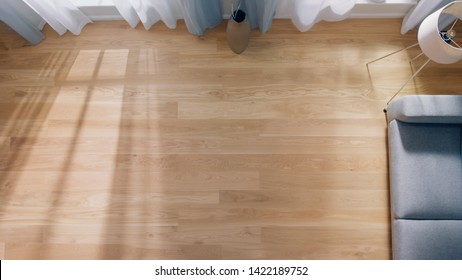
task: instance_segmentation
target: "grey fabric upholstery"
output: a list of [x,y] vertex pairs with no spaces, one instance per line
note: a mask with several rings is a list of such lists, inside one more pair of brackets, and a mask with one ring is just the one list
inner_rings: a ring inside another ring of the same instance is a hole
[[462,219],[462,162],[460,154],[460,140],[461,130],[460,125],[411,124],[394,120],[389,124],[390,162],[390,180],[392,188],[392,198],[394,206],[393,216],[397,218],[416,219]]
[[462,117],[462,96],[423,96],[416,95],[400,98],[395,101],[387,108],[388,120],[389,160],[393,230],[392,236],[393,252],[393,258],[398,259],[462,259],[462,159],[461,155]]
[[397,99],[388,106],[387,111],[388,121],[390,122],[395,119],[405,122],[412,123],[462,123],[462,97],[457,95],[411,95],[409,96],[405,96]]
[[399,219],[394,221],[393,227],[394,229],[393,235],[394,249],[394,259],[401,259],[437,260],[462,259],[462,220],[407,220]]

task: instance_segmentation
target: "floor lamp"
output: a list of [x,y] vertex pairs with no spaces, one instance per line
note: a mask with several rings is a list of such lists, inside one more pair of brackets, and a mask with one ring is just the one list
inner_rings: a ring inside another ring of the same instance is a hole
[[[367,63],[367,67],[372,63],[402,51],[407,50],[416,46],[420,46],[422,53],[412,59],[411,62],[415,59],[423,54],[427,56],[427,60],[425,62],[404,84],[388,101],[387,105],[394,99],[409,82],[415,78],[430,61],[433,61],[442,64],[451,64],[462,60],[462,48],[456,41],[457,32],[454,29],[459,19],[462,19],[462,1],[454,1],[434,12],[425,18],[420,25],[417,38],[418,42],[412,45],[379,58]],[[443,26],[446,28],[439,28]]]

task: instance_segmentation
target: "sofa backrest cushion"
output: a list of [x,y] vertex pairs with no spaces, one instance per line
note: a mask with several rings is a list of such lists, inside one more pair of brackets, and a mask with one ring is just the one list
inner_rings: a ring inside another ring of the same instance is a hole
[[412,123],[455,123],[462,124],[462,96],[458,95],[408,95],[395,100],[388,106],[387,111],[388,122],[395,120]]

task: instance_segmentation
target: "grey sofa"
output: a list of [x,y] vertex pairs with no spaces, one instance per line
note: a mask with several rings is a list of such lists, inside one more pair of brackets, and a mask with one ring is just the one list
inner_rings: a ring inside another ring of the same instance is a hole
[[387,107],[388,127],[389,161],[392,219],[392,247],[394,259],[462,259],[462,160],[461,156],[462,126],[462,96],[452,95],[414,95],[398,98]]

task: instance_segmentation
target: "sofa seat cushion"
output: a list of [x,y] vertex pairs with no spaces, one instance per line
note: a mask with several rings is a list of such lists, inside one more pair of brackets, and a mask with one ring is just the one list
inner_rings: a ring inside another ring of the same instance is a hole
[[394,229],[393,240],[393,255],[394,259],[403,259],[422,260],[429,259],[436,260],[441,259],[445,260],[454,259],[462,260],[462,220],[456,220],[395,220],[393,225]]
[[461,127],[457,124],[443,124],[409,123],[393,120],[389,125],[390,170],[392,209],[394,218],[413,219],[462,219],[462,171],[461,148]]

